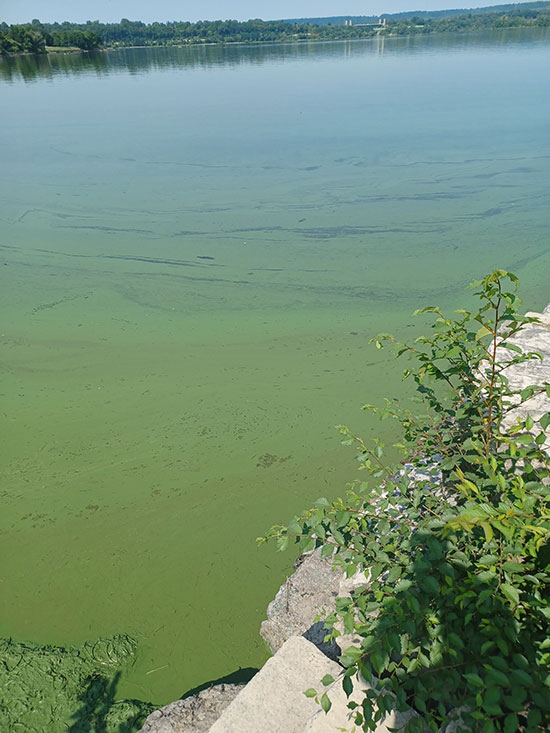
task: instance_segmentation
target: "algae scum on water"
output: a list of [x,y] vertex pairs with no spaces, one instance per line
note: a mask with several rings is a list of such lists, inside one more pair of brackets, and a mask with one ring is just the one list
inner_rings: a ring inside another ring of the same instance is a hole
[[548,302],[550,182],[550,29],[537,31],[322,44],[138,49],[46,59],[45,65],[27,57],[0,62],[1,129],[0,134],[0,499],[0,639],[4,637],[0,731],[136,730],[149,705],[122,701],[142,700],[162,705],[241,668],[259,668],[269,655],[257,629],[293,558],[254,546],[256,537],[322,496],[335,497],[354,476],[354,467],[333,426],[344,422],[359,435],[394,443],[390,422],[369,424],[359,405],[402,395],[401,369],[367,344],[378,332],[392,332],[403,341],[413,337],[412,310],[433,302],[449,310],[464,304],[464,287],[479,274],[501,266],[520,275],[527,308],[539,309]]
[[117,700],[117,687],[122,667],[131,663],[136,651],[136,641],[125,635],[119,635],[83,644],[78,647],[43,646],[0,639],[0,721],[2,730],[59,733],[67,731],[74,733],[129,733],[138,729],[145,718],[153,709],[153,705],[133,700]]

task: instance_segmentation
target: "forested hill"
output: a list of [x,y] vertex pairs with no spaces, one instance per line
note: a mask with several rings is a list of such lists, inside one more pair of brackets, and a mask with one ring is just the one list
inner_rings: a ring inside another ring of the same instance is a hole
[[[505,4],[475,8],[464,8],[424,11],[420,10],[392,13],[381,15],[389,20],[399,21],[417,17],[425,19],[430,18],[443,18],[461,15],[472,15],[497,13],[501,15],[515,14],[518,10],[521,15],[531,10],[550,12],[550,2],[546,0],[536,0],[538,1],[515,4]],[[370,23],[376,22],[380,16],[353,16],[340,16],[284,19],[288,23],[307,23],[320,26],[327,25],[343,25],[347,21],[351,20],[353,24]]]
[[243,43],[336,40],[366,38],[376,35],[401,35],[475,31],[514,27],[550,26],[550,2],[537,2],[480,9],[466,13],[442,11],[438,14],[419,13],[385,16],[386,22],[383,27],[354,25],[312,24],[310,19],[306,22],[271,21],[253,20],[242,22],[231,20],[223,21],[175,22],[146,24],[142,22],[123,19],[118,23],[102,23],[90,20],[86,24],[62,23],[42,23],[36,19],[27,24],[10,26],[0,22],[0,54],[27,53],[44,53],[57,47],[66,48],[70,47],[87,51],[102,47],[163,46],[214,43]]

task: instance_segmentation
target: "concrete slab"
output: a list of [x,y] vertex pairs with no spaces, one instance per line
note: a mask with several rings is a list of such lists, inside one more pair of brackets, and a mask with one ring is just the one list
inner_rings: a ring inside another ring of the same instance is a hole
[[286,641],[274,657],[268,660],[264,666],[246,686],[226,709],[210,729],[210,733],[303,733],[308,721],[319,708],[313,699],[304,697],[304,691],[312,687],[318,690],[325,690],[319,681],[328,673],[335,678],[341,674],[343,667],[328,658],[311,643],[301,636],[296,636]]

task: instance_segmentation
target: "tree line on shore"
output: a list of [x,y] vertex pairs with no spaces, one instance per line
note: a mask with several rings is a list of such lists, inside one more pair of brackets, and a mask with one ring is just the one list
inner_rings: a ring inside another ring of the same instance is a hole
[[163,46],[205,43],[245,43],[317,40],[335,40],[365,38],[375,35],[401,35],[475,31],[514,27],[550,27],[550,11],[545,3],[542,8],[514,6],[507,12],[465,13],[461,15],[427,17],[423,14],[406,18],[386,16],[384,27],[353,25],[314,25],[304,22],[250,20],[243,23],[235,20],[217,21],[150,23],[123,19],[118,23],[102,23],[93,20],[83,24],[68,23],[43,23],[35,19],[30,24],[14,25],[0,24],[0,54],[27,53],[46,53],[49,47],[74,47],[84,50],[94,50],[102,47]]
[[47,47],[70,47],[82,50],[93,50],[101,47],[104,43],[98,34],[85,26],[66,23],[60,24],[43,24],[36,20],[29,24],[22,24],[8,25],[4,23],[0,23],[0,54],[31,53],[38,54],[47,53]]

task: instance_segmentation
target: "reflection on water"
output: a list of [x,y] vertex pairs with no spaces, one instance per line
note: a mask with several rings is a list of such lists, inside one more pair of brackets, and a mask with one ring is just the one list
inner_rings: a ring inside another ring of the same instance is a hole
[[467,50],[472,48],[487,49],[498,49],[504,45],[531,45],[536,42],[545,43],[550,40],[550,28],[534,29],[504,29],[497,31],[463,34],[447,34],[421,35],[393,38],[380,37],[355,41],[244,45],[238,44],[159,48],[131,48],[83,53],[63,53],[38,56],[26,55],[0,59],[0,79],[9,82],[19,78],[29,82],[41,77],[50,78],[61,75],[95,74],[99,76],[114,73],[142,74],[158,70],[204,67],[251,65],[292,62],[299,60],[307,61],[378,54],[431,53],[446,49]]

